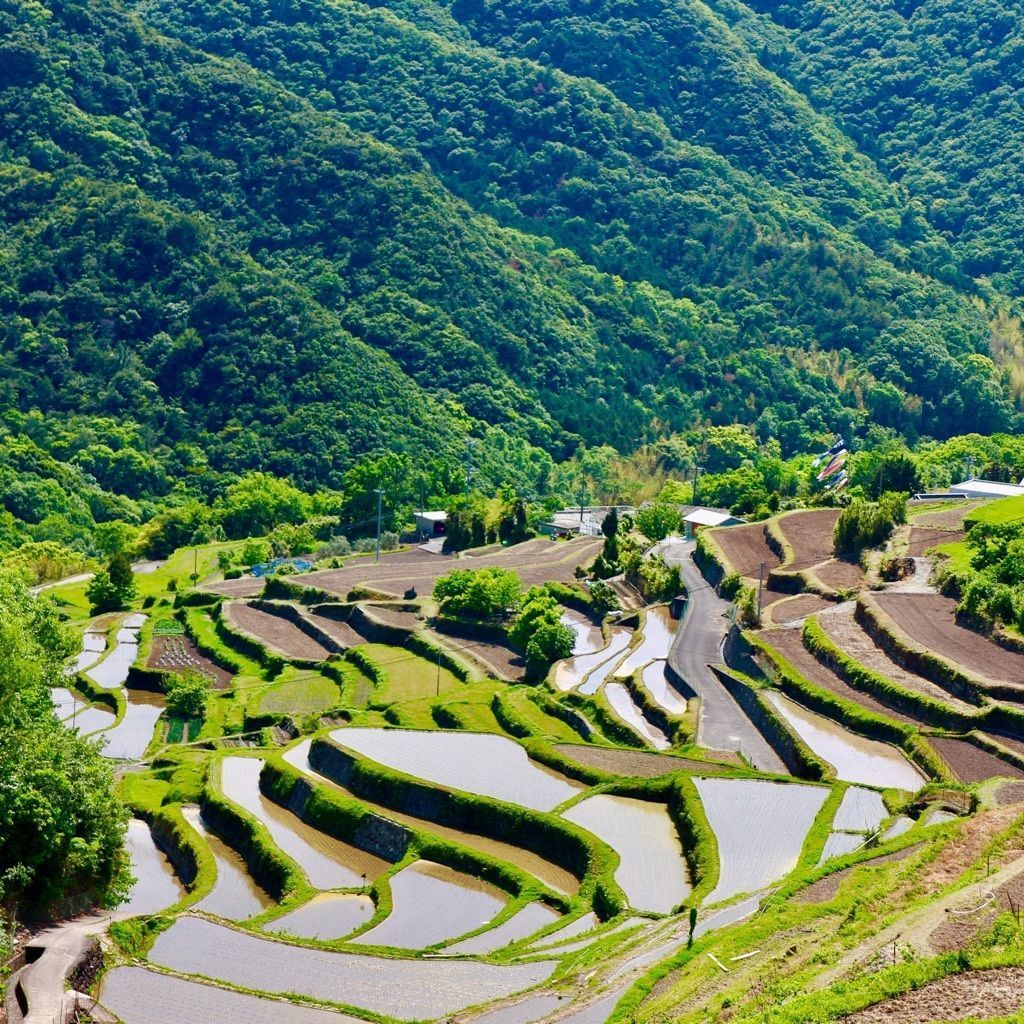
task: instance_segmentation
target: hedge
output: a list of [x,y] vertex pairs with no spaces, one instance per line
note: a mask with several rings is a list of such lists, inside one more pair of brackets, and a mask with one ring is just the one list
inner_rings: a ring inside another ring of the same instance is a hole
[[498,691],[492,697],[490,707],[496,719],[503,729],[511,735],[520,738],[526,738],[534,735],[533,726],[511,705],[508,692]]
[[725,576],[733,571],[732,567],[724,553],[705,530],[698,533],[694,554],[694,560],[704,576],[713,586],[717,587]]
[[584,830],[550,813],[531,811],[514,804],[434,786],[351,753],[329,738],[314,739],[310,751],[310,763],[319,773],[352,791],[354,795],[417,817],[520,846],[559,865],[581,879],[580,893],[583,899],[601,892],[605,911],[615,907],[618,914],[625,906],[625,900],[613,876],[619,858],[611,848]]
[[545,584],[546,590],[557,602],[565,607],[574,609],[583,613],[592,615],[594,611],[592,600],[588,592],[580,587],[573,586],[554,581],[550,581]]
[[673,781],[669,790],[668,809],[682,841],[684,855],[689,865],[693,882],[692,891],[684,902],[684,906],[697,907],[714,889],[719,879],[720,863],[717,839],[709,823],[695,783],[689,776],[677,776]]
[[120,718],[125,706],[124,690],[120,687],[110,688],[102,687],[83,672],[74,675],[69,681],[72,690],[87,698],[90,703],[101,704],[109,708]]
[[898,710],[913,714],[926,716],[942,727],[965,731],[973,727],[975,719],[952,709],[931,698],[903,687],[854,659],[839,648],[825,632],[816,616],[806,619],[803,629],[803,643],[814,657],[830,668],[853,688],[873,694]]
[[599,691],[592,698],[575,693],[569,693],[564,696],[566,703],[578,707],[586,707],[592,714],[602,733],[614,742],[624,746],[641,749],[648,749],[643,739],[615,714],[607,703],[603,692]]

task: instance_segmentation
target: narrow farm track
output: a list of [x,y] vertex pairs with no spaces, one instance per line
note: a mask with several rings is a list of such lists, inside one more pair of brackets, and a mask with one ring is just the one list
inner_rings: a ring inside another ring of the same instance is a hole
[[722,662],[721,649],[727,627],[725,616],[729,603],[720,598],[703,577],[692,558],[694,546],[691,542],[665,542],[661,549],[667,562],[679,566],[689,597],[685,616],[674,637],[668,659],[673,670],[688,683],[701,700],[698,740],[702,745],[716,750],[739,751],[759,770],[786,774],[786,767],[783,761],[714,675],[709,666]]

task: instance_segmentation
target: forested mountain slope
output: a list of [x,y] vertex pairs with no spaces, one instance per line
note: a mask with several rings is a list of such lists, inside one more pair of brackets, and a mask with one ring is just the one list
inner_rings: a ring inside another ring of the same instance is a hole
[[[10,429],[88,476],[95,487],[141,499],[193,484],[207,491],[249,467],[293,475],[302,486],[338,486],[359,458],[391,449],[415,453],[439,472],[451,471],[472,434],[484,473],[542,489],[546,467],[582,442],[631,449],[644,441],[706,423],[748,422],[792,453],[837,429],[853,433],[870,421],[916,436],[1011,429],[1021,420],[1007,376],[988,359],[992,320],[1006,295],[970,279],[980,271],[887,163],[885,152],[826,111],[797,69],[801,36],[747,6],[677,3],[428,2],[379,7],[325,0],[224,5],[201,0],[1,2],[0,14],[0,412]],[[91,449],[144,452],[142,482],[125,491],[124,465]],[[78,414],[80,443],[57,430],[52,416]]]

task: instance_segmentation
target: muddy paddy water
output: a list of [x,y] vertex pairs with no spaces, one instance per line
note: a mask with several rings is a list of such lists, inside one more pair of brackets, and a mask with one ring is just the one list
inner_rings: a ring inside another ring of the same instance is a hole
[[629,676],[635,671],[653,660],[662,660],[667,658],[677,624],[671,617],[669,608],[665,605],[647,609],[641,642],[631,651],[616,670],[615,675],[621,677]]
[[809,711],[777,691],[769,691],[767,695],[783,717],[814,753],[835,767],[837,777],[841,780],[881,787],[892,787],[915,792],[924,786],[926,780],[901,752],[891,745],[863,737],[816,713]]
[[564,691],[570,690],[582,683],[585,677],[600,666],[606,666],[609,672],[630,641],[633,632],[626,627],[617,625],[610,628],[610,639],[608,645],[596,651],[575,655],[557,664],[555,670],[554,681],[557,688]]
[[634,909],[670,913],[691,892],[688,869],[676,829],[664,804],[619,796],[602,794],[585,799],[568,810],[562,815],[602,839],[619,854],[620,863],[614,875]]
[[439,785],[544,811],[550,810],[579,793],[584,786],[531,761],[522,747],[511,739],[491,734],[456,732],[428,732],[371,728],[346,728],[333,731],[330,737],[340,744],[372,760],[401,772]]
[[[263,938],[200,919],[185,917],[157,937],[149,957],[153,962],[181,972],[211,976],[250,989],[276,994],[291,993],[325,1001],[351,1005],[405,1020],[429,1020],[525,990],[548,979],[557,965],[555,960],[505,966],[467,960],[423,959],[398,959],[312,949]],[[177,1019],[208,1019],[208,1013],[197,1017]]]
[[219,1024],[337,1024],[366,1024],[351,1016],[331,1011],[263,998],[167,975],[139,967],[115,967],[104,976],[99,995],[100,1002],[126,1024],[180,1024],[184,1022],[210,1021]]
[[488,931],[464,940],[448,947],[445,952],[483,954],[491,952],[528,937],[541,929],[549,926],[559,919],[559,913],[542,903],[534,902],[523,907],[520,911],[500,925]]
[[239,854],[208,830],[202,820],[200,809],[195,806],[185,806],[182,811],[186,820],[201,836],[212,852],[216,867],[216,881],[210,893],[196,904],[194,908],[231,920],[243,920],[261,912],[272,904],[273,900],[253,880]]
[[686,714],[687,706],[686,698],[672,685],[667,676],[667,664],[665,660],[652,661],[642,672],[642,682],[653,699],[668,713],[674,715]]
[[374,904],[369,897],[359,894],[329,893],[318,894],[301,907],[265,925],[264,930],[275,933],[289,933],[299,937],[328,941],[342,938],[368,922],[375,912]]
[[612,630],[612,642],[604,653],[608,655],[614,648],[614,652],[606,657],[597,664],[579,687],[578,692],[587,696],[591,696],[597,693],[611,675],[618,664],[621,653],[628,644],[632,636],[632,631],[620,626],[614,626]]
[[601,628],[587,615],[574,609],[565,609],[560,618],[561,623],[571,629],[576,637],[571,655],[576,656],[595,652],[605,645]]
[[72,674],[84,671],[97,662],[107,647],[106,632],[98,632],[88,631],[83,635],[82,649],[73,662],[67,667],[66,672]]
[[136,879],[127,899],[115,912],[116,917],[125,917],[152,914],[171,906],[184,897],[185,892],[165,855],[156,847],[149,828],[145,822],[133,818],[129,823],[126,839],[126,845],[131,861],[131,870]]
[[829,793],[828,787],[778,783],[755,780],[696,778],[695,782],[709,822],[718,842],[720,863],[720,877],[715,889],[704,901],[709,905],[741,893],[753,893],[780,879],[795,867],[806,835]]
[[408,949],[422,949],[476,930],[486,924],[504,909],[506,898],[504,893],[485,882],[440,864],[421,860],[403,869],[391,878],[392,911],[382,922],[352,941],[358,944],[382,945]]
[[104,733],[103,756],[113,759],[135,761],[141,759],[153,736],[155,725],[166,707],[164,695],[132,690],[127,692],[127,702],[124,715],[118,724]]
[[604,693],[609,704],[617,715],[624,722],[648,744],[658,750],[668,750],[671,744],[666,734],[646,718],[625,686],[617,682],[606,683]]
[[321,784],[333,788],[348,797],[357,799],[373,812],[398,823],[421,829],[517,866],[558,892],[573,895],[579,890],[579,879],[563,868],[532,852],[510,843],[473,833],[468,833],[380,805],[355,795],[335,782],[319,774],[309,763],[310,740],[304,740],[285,753],[284,760]]
[[322,889],[362,887],[364,872],[371,882],[389,866],[382,860],[326,835],[306,824],[297,817],[262,794],[259,788],[259,775],[264,763],[260,758],[228,757],[221,761],[221,790],[225,797],[246,810],[266,827],[273,841],[298,864],[313,887]]
[[125,684],[131,667],[139,654],[139,637],[138,628],[145,622],[145,616],[129,616],[133,623],[137,622],[139,626],[128,628],[128,618],[116,634],[116,645],[108,655],[88,670],[86,674],[100,686],[110,689],[119,687]]

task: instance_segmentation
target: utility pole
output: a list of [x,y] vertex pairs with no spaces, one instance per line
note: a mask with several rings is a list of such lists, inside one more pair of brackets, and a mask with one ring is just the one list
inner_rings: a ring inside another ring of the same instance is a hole
[[693,486],[692,503],[695,505],[699,504],[698,499],[698,477],[703,468],[695,463],[693,471]]
[[762,560],[760,564],[757,604],[757,616],[759,624],[761,619],[763,586],[764,576],[766,567],[766,563]]
[[380,487],[374,490],[378,497],[376,540],[376,556],[375,561],[380,562],[381,542],[382,506],[382,501],[383,491]]
[[437,666],[436,679],[436,696],[439,696],[440,689],[441,667],[441,650],[438,646],[437,651],[436,668]]
[[973,470],[975,459],[973,455],[968,455],[966,458],[967,472],[967,476],[968,480],[973,479]]
[[466,457],[467,461],[466,470],[466,494],[470,492],[472,484],[472,479],[475,473],[473,462],[473,449],[477,442],[474,438],[467,441],[467,453]]

